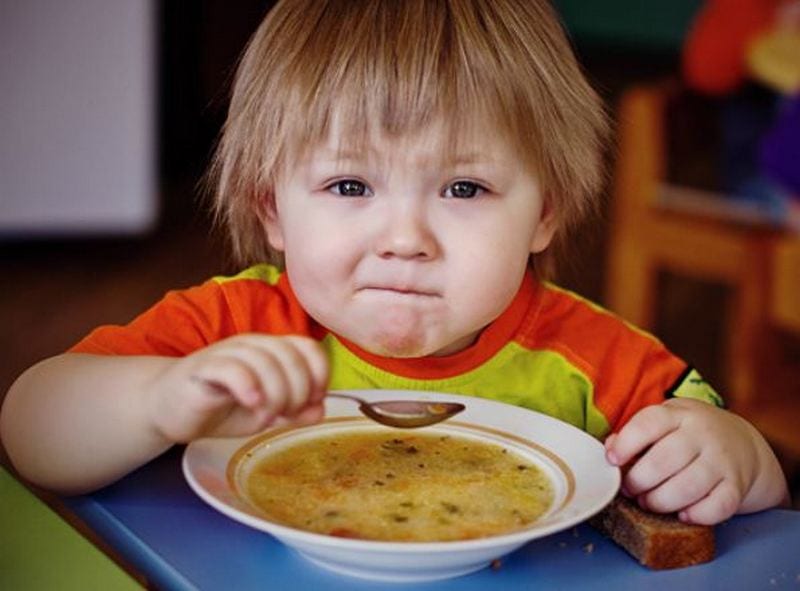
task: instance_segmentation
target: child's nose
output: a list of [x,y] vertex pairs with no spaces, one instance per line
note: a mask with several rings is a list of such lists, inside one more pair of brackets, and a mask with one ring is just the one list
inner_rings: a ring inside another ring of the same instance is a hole
[[430,259],[437,255],[439,247],[424,209],[414,205],[404,204],[402,206],[390,208],[386,211],[386,222],[376,238],[376,250],[381,257],[394,257],[414,259]]

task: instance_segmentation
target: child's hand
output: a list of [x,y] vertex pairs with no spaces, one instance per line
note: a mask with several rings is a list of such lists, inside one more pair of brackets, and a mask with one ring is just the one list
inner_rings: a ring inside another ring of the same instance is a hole
[[320,420],[324,414],[323,403],[328,377],[328,361],[318,343],[308,338],[296,336],[274,336],[247,334],[226,339],[185,357],[177,359],[153,380],[150,390],[149,410],[152,422],[163,436],[173,442],[188,442],[202,436],[236,436],[254,433],[267,426],[290,421],[305,425]]
[[704,524],[715,524],[738,512],[743,513],[764,509],[781,503],[786,497],[786,483],[777,461],[765,440],[748,422],[736,415],[700,401],[676,398],[641,410],[616,434],[610,435],[606,441],[607,458],[611,464],[623,466],[634,460],[623,479],[623,493],[637,498],[641,506],[655,512],[678,512],[681,520]]

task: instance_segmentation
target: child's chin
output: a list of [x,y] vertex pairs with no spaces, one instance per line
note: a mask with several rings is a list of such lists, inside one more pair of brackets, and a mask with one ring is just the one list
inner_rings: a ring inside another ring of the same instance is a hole
[[370,352],[384,357],[397,358],[416,358],[431,355],[425,348],[411,344],[392,343],[390,344],[381,344],[371,348],[367,348]]
[[414,330],[395,331],[391,330],[377,331],[367,335],[362,335],[362,339],[352,340],[363,349],[373,354],[384,357],[395,358],[443,357],[453,355],[472,345],[475,341],[478,333],[466,336],[458,341],[445,341],[429,331],[425,331],[421,326],[417,325]]
[[385,357],[398,358],[412,358],[430,355],[435,351],[419,334],[399,333],[383,333],[370,339],[366,346],[362,345],[362,347],[374,354]]

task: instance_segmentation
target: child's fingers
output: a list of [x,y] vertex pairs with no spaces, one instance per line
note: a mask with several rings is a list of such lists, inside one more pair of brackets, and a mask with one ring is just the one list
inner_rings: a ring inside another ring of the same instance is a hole
[[273,414],[293,416],[299,412],[310,400],[323,398],[318,390],[324,390],[327,380],[327,359],[314,341],[301,337],[266,337],[259,335],[250,335],[237,343],[236,352],[258,377],[264,397],[263,403],[272,410]]
[[[270,342],[268,349],[273,361],[281,366],[287,386],[285,394],[285,404],[282,415],[293,416],[302,410],[308,403],[312,394],[319,388],[315,382],[314,371],[311,360],[298,339],[289,337]],[[265,385],[265,390],[271,393],[269,385]]]
[[651,511],[662,513],[669,513],[684,509],[698,502],[708,495],[719,483],[722,479],[721,473],[713,466],[709,466],[706,460],[700,457],[683,469],[655,488],[646,492],[638,497],[641,504]]
[[649,448],[645,454],[631,465],[624,478],[624,487],[627,492],[635,496],[653,489],[690,465],[699,455],[700,451],[691,441],[682,435],[680,429],[670,433]]
[[234,356],[223,355],[209,358],[191,375],[191,379],[200,386],[203,396],[202,401],[208,407],[220,407],[230,403],[231,399],[237,403],[249,408],[255,407],[262,403],[263,398],[258,377],[238,358]]
[[306,407],[295,416],[290,418],[288,417],[276,417],[273,424],[279,426],[287,424],[300,425],[308,425],[318,423],[324,416],[324,405],[320,403],[314,403]]
[[321,401],[326,393],[329,379],[329,365],[328,358],[325,352],[318,342],[307,337],[293,336],[286,338],[295,345],[302,355],[306,362],[311,378],[312,386],[310,400],[315,401]]
[[252,382],[247,386],[259,392],[258,401],[256,405],[246,404],[250,399],[246,392],[235,391],[231,393],[238,401],[252,410],[259,406],[265,408],[271,416],[277,416],[285,414],[291,415],[301,407],[310,387],[310,380],[305,362],[295,349],[279,338],[249,335],[237,339],[227,344],[224,352],[225,356],[234,356],[242,367],[252,376]]
[[[315,342],[303,337],[277,337],[261,335],[241,335],[211,348],[196,360],[190,374],[192,380],[201,385],[201,395],[193,398],[194,414],[201,423],[205,415],[210,421],[213,413],[222,412],[224,423],[212,428],[216,432],[221,429],[228,433],[253,432],[276,422],[280,416],[292,417],[294,421],[317,422],[322,416],[320,402],[327,386],[328,368],[326,355]],[[302,414],[309,403],[320,407]],[[232,404],[243,407],[224,410],[225,406]]]
[[313,424],[319,422],[324,416],[324,405],[321,402],[308,405],[294,418],[296,423],[303,425]]
[[679,517],[682,521],[705,525],[713,525],[721,522],[735,514],[741,504],[741,496],[736,486],[728,480],[722,480],[705,497],[680,512]]
[[250,409],[240,406],[234,406],[230,412],[225,414],[224,418],[216,422],[205,434],[211,436],[220,436],[224,437],[248,435],[258,432],[275,423],[276,417],[270,413],[268,409],[261,407]]
[[638,455],[642,453],[651,445],[679,427],[680,423],[679,415],[664,405],[653,405],[643,409],[633,416],[627,424],[614,436],[608,439],[606,445],[606,457],[611,464],[621,466],[626,464]]

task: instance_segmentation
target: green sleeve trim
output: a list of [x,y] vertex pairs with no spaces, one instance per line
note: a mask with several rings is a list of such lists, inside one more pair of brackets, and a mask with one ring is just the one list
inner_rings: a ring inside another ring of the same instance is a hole
[[220,285],[231,281],[247,279],[258,280],[273,286],[277,284],[282,274],[278,268],[270,264],[262,263],[250,267],[232,276],[216,276],[211,279]]
[[664,395],[668,398],[689,398],[703,401],[714,405],[721,408],[725,407],[724,399],[710,386],[694,367],[688,365],[686,370],[680,375],[673,385]]

